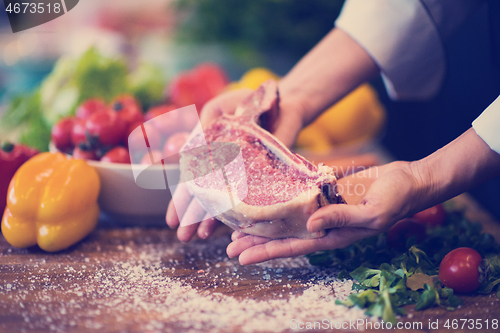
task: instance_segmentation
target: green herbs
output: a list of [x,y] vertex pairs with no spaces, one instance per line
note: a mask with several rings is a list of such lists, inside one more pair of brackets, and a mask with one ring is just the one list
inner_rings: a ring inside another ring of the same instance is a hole
[[337,300],[337,304],[342,304],[349,307],[356,306],[367,309],[366,314],[379,317],[386,321],[396,323],[396,315],[402,315],[407,314],[402,307],[409,304],[416,304],[415,309],[422,310],[437,305],[452,310],[461,304],[461,300],[453,294],[453,290],[446,288],[440,288],[440,282],[434,277],[423,272],[430,272],[436,269],[423,252],[414,245],[410,250],[393,261],[393,264],[384,263],[380,265],[379,269],[373,269],[366,267],[360,267],[351,272],[350,276],[358,282],[352,288],[361,292],[352,294],[343,302]]
[[489,294],[496,291],[496,296],[500,298],[500,258],[498,254],[496,255],[487,255],[481,266],[481,268],[483,271],[485,279],[480,287],[477,291],[477,293],[482,294]]
[[350,277],[354,279],[353,289],[359,291],[350,295],[346,300],[336,302],[349,307],[356,306],[366,309],[366,314],[381,318],[385,321],[396,322],[396,315],[402,315],[406,312],[402,307],[409,304],[414,304],[417,311],[436,306],[452,311],[463,303],[454,293],[452,289],[443,287],[438,277],[440,263],[443,257],[452,250],[459,247],[470,247],[476,249],[485,259],[483,268],[486,278],[477,293],[488,294],[495,291],[500,295],[500,269],[499,246],[490,234],[482,234],[480,224],[472,223],[465,218],[461,212],[450,212],[444,225],[427,229],[427,238],[419,244],[408,243],[408,251],[402,251],[388,247],[385,234],[358,241],[344,249],[320,252],[309,255],[309,262],[314,265],[336,265],[342,269],[337,278],[342,279]]

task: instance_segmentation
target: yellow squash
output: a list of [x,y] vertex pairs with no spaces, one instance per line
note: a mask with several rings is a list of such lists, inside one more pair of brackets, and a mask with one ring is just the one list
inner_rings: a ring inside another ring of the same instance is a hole
[[100,188],[99,176],[93,167],[87,164],[84,160],[70,159],[60,153],[42,153],[30,159],[19,168],[12,179],[8,188],[7,207],[2,217],[1,229],[4,237],[13,246],[22,248],[37,245],[44,250],[51,252],[62,250],[80,241],[94,229],[98,221],[99,209],[97,202]]

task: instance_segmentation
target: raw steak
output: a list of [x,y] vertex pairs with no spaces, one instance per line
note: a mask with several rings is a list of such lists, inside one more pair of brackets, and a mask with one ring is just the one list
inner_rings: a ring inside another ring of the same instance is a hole
[[192,136],[181,152],[181,177],[193,194],[210,214],[234,229],[249,234],[274,238],[284,238],[288,237],[307,238],[321,237],[325,232],[309,233],[306,228],[306,222],[310,215],[320,207],[328,204],[344,202],[335,190],[336,178],[332,169],[324,165],[316,166],[290,150],[271,134],[258,124],[271,128],[279,112],[279,100],[276,82],[271,80],[263,84],[237,107],[234,115],[224,115],[217,119],[202,132]]

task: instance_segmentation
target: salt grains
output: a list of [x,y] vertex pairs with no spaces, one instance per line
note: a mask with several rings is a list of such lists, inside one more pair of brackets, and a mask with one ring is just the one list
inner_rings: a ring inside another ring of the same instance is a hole
[[[337,272],[332,269],[323,269],[310,266],[305,258],[273,260],[262,264],[242,267],[236,260],[229,260],[221,250],[227,245],[227,238],[215,238],[208,242],[196,242],[186,245],[178,244],[167,249],[159,244],[119,245],[114,247],[115,251],[103,251],[98,259],[91,257],[81,258],[86,267],[66,263],[57,270],[46,265],[27,265],[13,283],[0,285],[0,304],[7,299],[18,307],[12,312],[24,319],[19,331],[35,331],[68,332],[75,330],[90,332],[120,331],[151,332],[181,331],[186,332],[278,332],[290,330],[291,322],[321,322],[325,320],[339,322],[366,318],[362,310],[356,308],[350,309],[335,304],[335,299],[343,299],[351,293],[352,281],[343,282],[334,278]],[[31,299],[29,307],[25,299],[29,292]]]

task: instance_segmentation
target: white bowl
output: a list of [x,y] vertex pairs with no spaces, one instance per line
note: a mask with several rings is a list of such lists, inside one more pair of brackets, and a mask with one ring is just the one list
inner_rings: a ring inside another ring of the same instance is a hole
[[[165,164],[165,168],[161,165],[144,165],[113,163],[94,161],[87,161],[89,165],[93,166],[99,174],[101,182],[101,189],[99,197],[99,204],[102,211],[109,214],[127,215],[134,216],[162,216],[164,220],[168,204],[171,198],[170,190],[165,184],[165,172],[170,182],[171,181],[179,182],[179,164]],[[163,185],[164,189],[150,189],[141,187],[135,182],[134,173],[140,173],[140,177],[146,177],[149,179],[159,179],[164,181]]]
[[[165,177],[172,184],[176,184],[179,180],[180,172],[178,164],[153,165],[114,163],[88,160],[87,163],[95,168],[99,175],[101,183],[101,188],[98,200],[102,214],[102,218],[118,222],[138,224],[150,224],[165,223],[165,215],[171,196]],[[51,143],[48,150],[55,153],[57,149]]]

